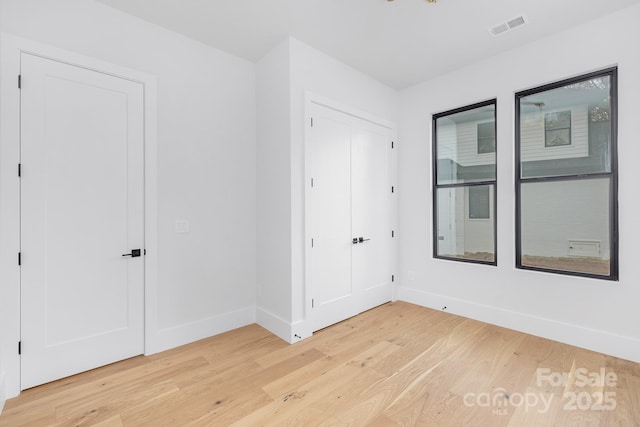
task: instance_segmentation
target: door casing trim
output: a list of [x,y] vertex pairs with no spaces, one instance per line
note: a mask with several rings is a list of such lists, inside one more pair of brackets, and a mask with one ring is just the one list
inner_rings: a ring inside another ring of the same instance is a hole
[[0,99],[0,281],[3,285],[0,290],[0,376],[4,373],[6,398],[15,397],[20,393],[20,358],[17,351],[17,344],[20,340],[20,270],[16,261],[20,246],[20,183],[17,172],[17,166],[20,162],[20,92],[18,88],[18,76],[20,72],[20,58],[23,52],[140,83],[144,86],[144,231],[146,252],[144,274],[144,354],[152,354],[159,348],[156,338],[158,334],[157,319],[157,195],[157,80],[153,75],[5,33],[0,36],[0,88],[2,95]]

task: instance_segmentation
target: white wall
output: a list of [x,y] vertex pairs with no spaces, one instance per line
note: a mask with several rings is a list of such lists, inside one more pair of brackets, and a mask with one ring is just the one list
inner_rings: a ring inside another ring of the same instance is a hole
[[[640,39],[640,6],[484,61],[398,93],[367,76],[294,39],[284,40],[256,66],[89,0],[1,0],[1,30],[157,76],[158,87],[158,236],[157,333],[161,338],[158,350],[252,321],[256,301],[259,319],[290,342],[298,327],[305,329],[307,298],[304,293],[304,99],[306,90],[395,123],[400,118],[400,181],[401,219],[399,237],[401,243],[400,298],[436,308],[446,305],[454,312],[640,361],[640,324],[634,314],[640,291],[637,279],[640,268],[633,258],[635,242],[640,238],[640,226],[635,219],[635,162],[640,156],[640,147],[632,142],[639,131],[636,117],[639,111],[635,94],[640,93],[640,59],[626,42]],[[620,283],[514,270],[513,93],[517,91],[617,63],[620,67]],[[431,259],[430,114],[492,98],[498,97],[498,268]],[[3,366],[9,376],[15,377],[14,337],[18,319],[0,321],[0,390]],[[191,234],[174,234],[175,219],[190,219]],[[586,40],[590,44],[587,56],[574,46],[584,46]],[[14,247],[0,247],[2,254],[16,253]]]
[[291,112],[290,97],[290,44],[288,39],[277,46],[258,62],[256,71],[258,120],[257,126],[257,225],[257,321],[261,325],[287,340],[290,334],[291,310],[291,138],[290,116]]
[[[1,414],[6,400],[5,371],[3,360],[4,350],[3,352],[4,341],[2,338],[2,332],[6,326],[5,325],[5,319],[0,315],[0,414]],[[2,13],[2,6],[0,3],[0,35],[4,30],[4,26],[1,19]],[[0,243],[3,239],[2,228],[2,218],[0,218]],[[0,135],[3,125],[2,118],[2,114],[0,114]],[[5,298],[4,297],[4,291],[0,290],[0,298]],[[0,83],[2,80],[2,68],[0,65]],[[2,300],[0,299],[0,309],[2,309]],[[0,181],[0,192],[3,184]],[[0,46],[0,58],[2,55],[2,51]],[[3,252],[0,246],[0,254]]]
[[[640,324],[637,313],[637,303],[640,299],[640,265],[637,261],[636,242],[640,240],[640,226],[636,218],[639,205],[637,198],[637,163],[640,158],[640,146],[637,142],[640,126],[637,117],[640,111],[637,95],[640,91],[640,56],[630,42],[640,39],[640,5],[620,12],[486,60],[402,91],[400,99],[400,138],[401,146],[399,166],[400,194],[400,298],[439,309],[445,306],[452,312],[633,360],[640,361]],[[619,64],[619,168],[620,282],[614,282],[549,274],[515,269],[514,211],[515,207],[514,172],[514,92],[610,66]],[[493,267],[432,259],[431,178],[431,114],[489,99],[497,97],[498,227],[498,267]]]
[[[256,239],[255,65],[112,9],[92,0],[2,0],[0,26],[5,32],[156,76],[158,92],[158,196],[157,219],[158,263],[155,311],[157,311],[154,352],[255,321]],[[8,324],[0,324],[0,345],[5,351],[0,363],[6,369],[10,395],[17,392],[15,381],[18,362],[13,350],[19,319],[11,319]],[[190,220],[190,234],[174,234],[174,222],[177,218]],[[1,252],[15,254],[18,248],[11,247]],[[2,206],[0,216],[12,206]],[[17,300],[5,304],[20,304]]]
[[304,108],[305,90],[395,124],[397,118],[398,104],[398,93],[368,76],[295,39],[291,39],[291,110],[292,138],[291,153],[292,175],[292,216],[292,285],[293,323],[299,322],[306,318],[304,287],[304,200],[304,131],[306,122]]
[[[396,91],[291,37],[284,41],[259,62],[257,69],[259,118],[258,149],[258,178],[259,182],[258,213],[258,269],[271,275],[267,278],[259,277],[258,322],[288,341],[295,341],[293,336],[308,336],[310,332],[305,324],[307,314],[305,309],[307,302],[304,290],[304,160],[305,93],[308,91],[388,121],[395,122],[398,104]],[[272,226],[290,241],[283,247],[278,237],[277,252],[269,252],[268,231]],[[278,73],[282,73],[284,66],[288,67],[289,82],[287,88]],[[288,116],[282,109],[288,102],[282,98],[288,93],[290,97]],[[278,266],[276,275],[266,269],[269,263]],[[286,153],[282,149],[283,138],[288,138],[288,149]],[[290,176],[286,177],[277,171],[284,167]],[[281,204],[277,207],[267,207],[267,203]],[[267,176],[269,171],[275,171],[277,175]],[[267,127],[267,121],[277,121]],[[273,294],[264,295],[267,290]],[[285,208],[290,210],[287,215]]]

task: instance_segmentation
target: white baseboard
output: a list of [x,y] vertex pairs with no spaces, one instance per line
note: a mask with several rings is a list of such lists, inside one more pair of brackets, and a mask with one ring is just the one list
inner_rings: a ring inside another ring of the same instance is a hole
[[6,400],[6,395],[5,380],[5,376],[4,372],[0,372],[0,414],[1,416]]
[[291,337],[292,335],[292,325],[288,322],[280,317],[262,308],[258,307],[256,310],[256,323],[290,344],[292,343]]
[[583,348],[640,363],[640,340],[630,337],[624,336],[545,318],[534,316],[474,302],[445,296],[405,287],[398,287],[398,294],[399,300],[438,310],[447,307],[446,311],[450,313],[496,325]]
[[256,310],[256,323],[290,344],[293,344],[312,335],[312,332],[308,330],[307,322],[302,321],[291,323],[272,313],[262,308],[258,307]]
[[186,324],[157,331],[154,335],[148,342],[147,348],[145,348],[145,354],[149,355],[170,349],[206,338],[241,327],[255,323],[256,319],[256,310],[255,306],[251,306],[244,308]]

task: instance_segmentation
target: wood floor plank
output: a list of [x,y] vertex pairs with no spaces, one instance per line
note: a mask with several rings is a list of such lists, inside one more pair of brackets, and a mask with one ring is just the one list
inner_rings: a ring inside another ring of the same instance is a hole
[[[386,304],[315,333],[312,337],[292,346],[255,324],[148,357],[141,356],[25,391],[17,398],[8,400],[0,417],[0,427],[31,426],[94,426],[111,427],[140,426],[319,426],[506,426],[511,427],[544,426],[640,426],[640,364],[619,359],[442,312],[400,302]],[[616,374],[615,385],[596,383],[583,384],[585,374],[595,375],[603,371]],[[594,401],[608,392],[609,409],[593,407]],[[583,400],[569,401],[571,394]]]
[[95,427],[123,427],[123,424],[121,419],[119,415],[117,415],[100,422],[99,422],[93,425]]
[[27,407],[17,406],[10,408],[5,408],[0,417],[0,427],[15,427],[44,426],[55,425],[56,421],[55,416],[55,409],[53,405],[48,404],[44,404],[35,407],[31,406]]
[[[81,374],[68,377],[36,387],[26,390],[21,393],[19,402],[21,406],[36,401],[44,401],[50,397],[56,398],[68,394],[77,394],[80,389],[86,390],[86,387],[93,387],[97,384],[101,384],[108,377],[113,374],[128,376],[130,371],[144,369],[150,365],[150,359],[141,356],[136,357],[88,371]],[[14,399],[7,401],[6,408],[10,408],[17,401]]]
[[615,373],[617,378],[615,387],[613,388],[615,405],[615,409],[609,409],[610,405],[603,411],[603,415],[601,420],[602,425],[621,426],[632,426],[631,420],[640,420],[640,364],[631,364],[623,360],[608,356],[606,364],[607,371]]
[[395,374],[391,377],[386,377],[369,385],[361,394],[360,398],[355,400],[356,403],[348,406],[346,411],[338,414],[338,419],[350,425],[366,425],[376,419],[380,413],[381,414],[393,407],[397,402],[407,398],[408,394],[413,395],[416,388],[428,383],[427,378],[442,361],[437,362],[434,366],[431,360],[425,360],[422,365],[418,361],[411,365],[411,369],[405,368]]
[[366,376],[370,381],[381,378],[381,375],[370,368],[363,366],[363,361],[373,357],[378,352],[386,352],[386,346],[376,346],[378,347],[367,348],[351,360],[342,363],[318,377],[308,379],[306,383],[297,389],[291,390],[284,395],[274,399],[273,403],[254,412],[241,420],[237,425],[272,425],[276,426],[286,422],[292,418],[299,417],[298,412],[304,411],[310,406],[323,399],[324,403],[342,399],[342,394],[356,384],[358,376]]
[[171,379],[158,382],[154,381],[147,383],[136,383],[115,389],[110,392],[90,395],[67,401],[56,407],[55,413],[57,422],[70,425],[79,425],[88,420],[92,424],[109,420],[130,408],[176,394],[180,390]]

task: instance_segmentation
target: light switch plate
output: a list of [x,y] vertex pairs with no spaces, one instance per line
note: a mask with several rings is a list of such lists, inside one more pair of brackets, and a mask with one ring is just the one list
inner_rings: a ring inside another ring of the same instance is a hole
[[190,229],[189,221],[187,220],[176,220],[175,223],[175,233],[189,233]]

